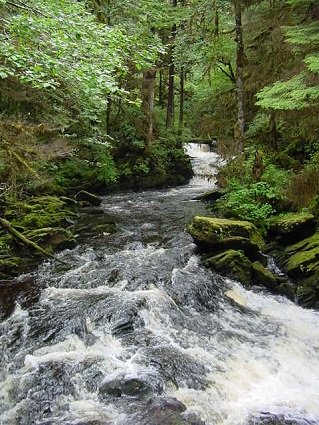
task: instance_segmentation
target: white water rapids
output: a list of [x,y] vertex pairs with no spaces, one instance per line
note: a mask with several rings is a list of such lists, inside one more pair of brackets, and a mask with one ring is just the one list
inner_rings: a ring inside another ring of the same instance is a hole
[[[76,249],[63,251],[58,256],[72,265],[69,269],[49,261],[40,266],[34,277],[39,294],[31,297],[28,291],[16,297],[14,311],[0,322],[0,425],[56,424],[71,425],[178,425],[310,424],[319,424],[319,313],[299,307],[284,298],[259,291],[247,291],[238,283],[214,274],[202,267],[191,238],[183,229],[194,214],[207,214],[203,204],[192,200],[203,192],[214,188],[214,179],[219,161],[218,155],[191,144],[187,150],[194,161],[195,178],[189,185],[168,190],[116,194],[104,197],[102,207],[105,213],[112,216],[119,225],[116,234],[89,235]],[[150,407],[149,399],[169,400],[170,396],[185,404],[187,410],[178,416],[162,416],[166,405],[155,413]],[[97,216],[91,212],[88,219],[94,224]]]

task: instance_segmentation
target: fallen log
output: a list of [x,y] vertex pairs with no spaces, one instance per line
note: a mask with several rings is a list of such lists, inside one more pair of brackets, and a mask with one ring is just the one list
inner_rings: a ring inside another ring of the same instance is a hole
[[1,218],[0,219],[0,223],[1,227],[9,233],[16,239],[25,245],[32,247],[35,250],[44,256],[55,260],[65,265],[68,264],[63,261],[58,259],[52,254],[46,250],[44,249],[34,242],[27,238],[21,233],[12,226],[10,222],[5,219]]

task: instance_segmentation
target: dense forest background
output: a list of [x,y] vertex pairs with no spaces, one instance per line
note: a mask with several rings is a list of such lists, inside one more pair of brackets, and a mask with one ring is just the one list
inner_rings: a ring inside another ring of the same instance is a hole
[[[160,2],[156,0],[36,0],[0,0],[0,208],[4,226],[9,224],[34,243],[43,242],[47,234],[66,223],[74,213],[73,197],[81,190],[102,191],[123,188],[138,189],[185,183],[191,175],[189,160],[184,152],[183,143],[196,139],[216,139],[219,153],[229,160],[218,177],[224,192],[217,206],[223,214],[251,220],[262,228],[273,215],[305,210],[318,215],[319,194],[319,2],[310,0],[174,0]],[[17,249],[11,235],[4,232],[0,234],[1,272],[20,268],[22,259],[13,254]]]

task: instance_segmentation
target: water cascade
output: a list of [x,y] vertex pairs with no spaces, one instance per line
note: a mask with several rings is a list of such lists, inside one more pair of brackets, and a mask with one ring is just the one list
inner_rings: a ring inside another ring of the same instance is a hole
[[248,291],[236,282],[213,273],[202,267],[191,238],[185,231],[186,223],[196,214],[205,214],[204,204],[193,200],[202,193],[214,188],[214,179],[219,161],[218,155],[192,143],[187,149],[194,162],[195,177],[189,185],[172,189],[134,193],[122,193],[103,197],[102,207],[105,213],[115,218],[119,228],[116,233],[87,237],[76,249],[63,251],[58,256],[71,267],[52,262],[44,262],[35,273],[35,286],[22,292],[15,300],[14,311],[0,322],[0,424],[7,425],[55,424],[72,425],[132,424],[149,425],[191,424],[226,425],[287,423],[292,424],[319,424],[319,316],[317,312],[302,309],[285,299],[261,292]]

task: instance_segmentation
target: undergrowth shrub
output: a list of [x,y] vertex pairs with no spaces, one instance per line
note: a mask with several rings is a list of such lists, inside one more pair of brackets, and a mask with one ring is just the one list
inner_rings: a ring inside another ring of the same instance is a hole
[[220,173],[219,180],[225,190],[225,194],[218,202],[218,208],[229,215],[242,219],[251,221],[258,225],[263,226],[267,218],[273,214],[282,210],[287,202],[287,197],[285,191],[287,185],[291,174],[290,171],[284,170],[271,163],[269,158],[264,158],[264,169],[260,181],[254,181],[252,169],[254,162],[254,156],[250,153],[247,158],[237,158],[230,162]]

